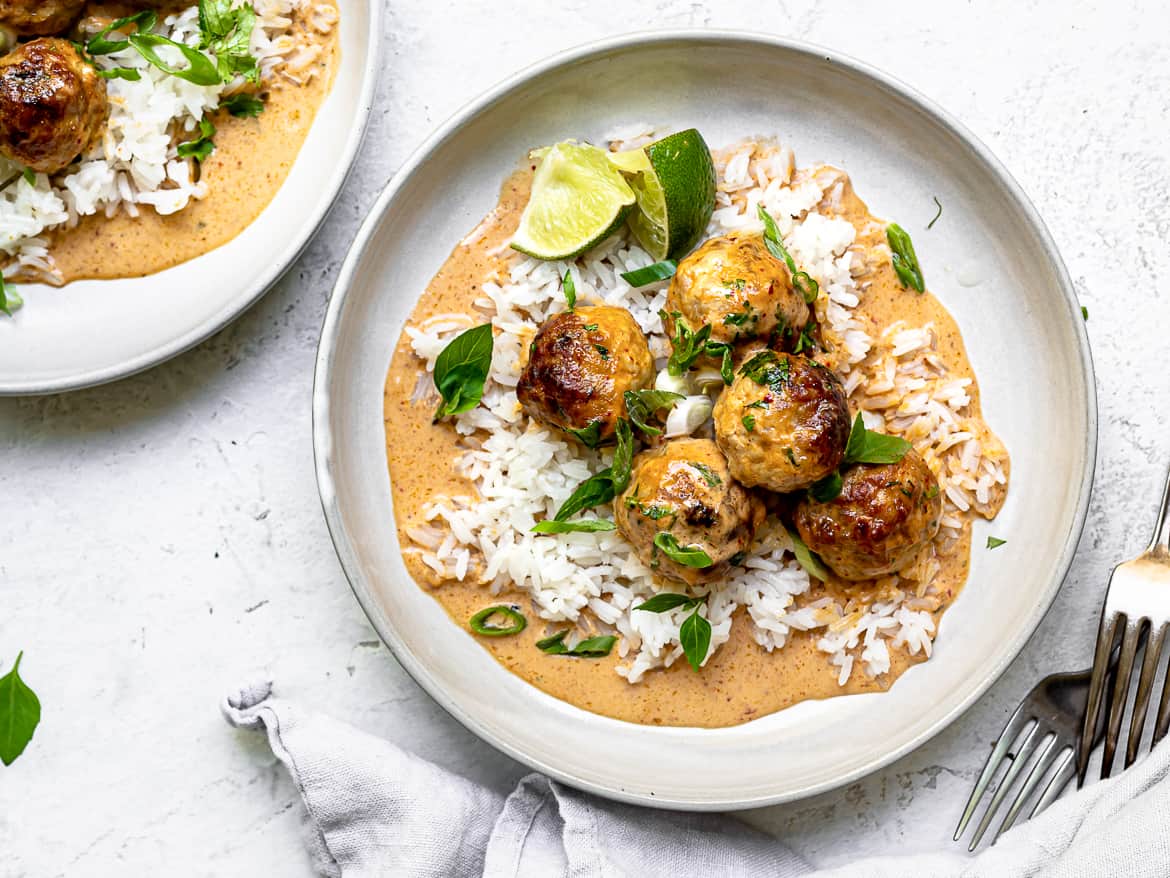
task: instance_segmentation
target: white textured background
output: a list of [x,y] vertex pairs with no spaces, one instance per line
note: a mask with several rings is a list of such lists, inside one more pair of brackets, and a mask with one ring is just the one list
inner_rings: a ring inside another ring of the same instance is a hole
[[[345,584],[322,520],[312,471],[310,392],[315,347],[325,302],[347,245],[377,191],[431,128],[484,88],[529,62],[586,40],[635,29],[684,26],[750,27],[825,44],[882,67],[948,108],[989,144],[1038,203],[1088,308],[1101,402],[1100,457],[1091,513],[1071,577],[1033,641],[986,698],[933,742],[863,782],[807,801],[748,814],[818,864],[835,863],[864,853],[917,850],[945,844],[988,744],[1022,694],[1044,673],[1088,664],[1099,603],[1110,565],[1144,546],[1170,448],[1170,342],[1170,46],[1166,6],[1159,3],[940,2],[933,0],[849,4],[810,0],[697,3],[674,0],[562,0],[515,9],[499,3],[398,0],[389,6],[380,94],[356,171],[316,243],[265,300],[235,325],[174,362],[117,385],[60,397],[0,401],[0,667],[25,649],[24,675],[42,697],[44,720],[25,756],[0,773],[0,875],[309,874],[300,842],[298,795],[259,737],[230,730],[217,713],[217,699],[255,668],[269,669],[282,691],[458,771],[504,787],[524,771],[466,733],[425,696],[380,645]],[[1052,443],[1068,441],[1061,424],[1050,425]]]

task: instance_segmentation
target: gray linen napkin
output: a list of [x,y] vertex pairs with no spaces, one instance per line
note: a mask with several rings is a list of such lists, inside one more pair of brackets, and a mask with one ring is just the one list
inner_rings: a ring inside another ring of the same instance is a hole
[[973,878],[1126,876],[1160,878],[1170,874],[1170,781],[1170,746],[1163,746],[1131,771],[1062,799],[1039,817],[1016,828],[980,856],[968,857],[954,851],[864,860],[839,869],[818,872],[778,842],[733,819],[718,815],[658,811],[613,803],[581,793],[536,774],[526,776],[507,799],[408,754],[389,743],[273,696],[271,682],[248,685],[229,695],[223,705],[225,716],[236,727],[266,730],[272,750],[288,769],[306,804],[310,854],[325,876],[417,878],[550,878],[686,878],[690,876],[758,876],[830,878]]

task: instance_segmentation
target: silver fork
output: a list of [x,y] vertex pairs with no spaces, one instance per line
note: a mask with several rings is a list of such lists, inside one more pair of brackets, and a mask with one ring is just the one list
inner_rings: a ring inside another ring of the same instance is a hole
[[[1010,764],[977,826],[968,849],[973,852],[984,836],[996,814],[1023,770],[1039,747],[1033,766],[1013,800],[1005,817],[992,839],[992,844],[1014,823],[1029,799],[1051,770],[1050,779],[1026,817],[1030,819],[1058,798],[1075,774],[1073,755],[1086,705],[1090,682],[1090,670],[1080,672],[1053,674],[1040,681],[1023,700],[1009,719],[995,744],[967,803],[954,835],[955,842],[962,836],[994,776],[1005,760],[1010,760]],[[1098,725],[1096,738],[1099,743],[1104,726]]]
[[[1145,647],[1134,704],[1123,770],[1129,768],[1136,758],[1146,720],[1151,692],[1170,621],[1170,549],[1167,544],[1170,533],[1170,477],[1168,473],[1154,535],[1147,549],[1136,559],[1120,564],[1112,572],[1099,627],[1088,700],[1077,750],[1078,787],[1084,782],[1093,745],[1084,731],[1094,727],[1105,712],[1108,716],[1101,771],[1102,779],[1110,777],[1136,657],[1144,639]],[[1166,676],[1160,699],[1151,748],[1165,736],[1170,725],[1170,675]],[[1108,688],[1106,669],[1115,641],[1120,634],[1121,643],[1117,672]],[[1103,710],[1106,688],[1111,690],[1108,707]]]

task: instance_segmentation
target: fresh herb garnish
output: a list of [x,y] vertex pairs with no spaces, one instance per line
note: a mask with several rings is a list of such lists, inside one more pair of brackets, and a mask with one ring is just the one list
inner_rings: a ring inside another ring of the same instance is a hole
[[181,143],[177,146],[177,155],[184,158],[191,157],[200,162],[205,161],[215,149],[213,138],[216,133],[216,128],[206,117],[198,122],[200,136],[194,140]]
[[795,532],[787,532],[793,543],[796,560],[808,574],[824,582],[828,582],[828,572],[820,558],[813,552],[807,546]]
[[[224,81],[214,62],[205,54],[191,47],[158,34],[141,31],[129,36],[128,41],[149,64],[166,73],[194,84],[205,86],[219,85]],[[173,47],[181,54],[188,64],[186,68],[174,67],[162,59],[156,50],[160,45]]]
[[693,598],[686,595],[671,593],[660,593],[632,609],[658,613],[668,612],[680,607],[694,610],[680,626],[680,641],[687,659],[693,670],[698,672],[709,650],[712,630],[709,621],[698,613],[706,598]]
[[709,356],[721,358],[720,375],[726,385],[731,385],[734,379],[733,354],[731,345],[719,342],[707,341],[704,352]]
[[595,420],[589,423],[587,427],[578,429],[574,428],[566,428],[566,432],[572,435],[589,448],[597,448],[601,443],[601,421]]
[[610,502],[616,495],[612,468],[607,467],[582,483],[565,502],[558,511],[555,517],[556,521],[563,521],[580,511]]
[[876,464],[891,464],[900,461],[911,449],[911,443],[902,438],[865,429],[863,415],[859,412],[854,421],[846,448],[843,464],[861,463]]
[[756,424],[756,418],[751,415],[746,415],[742,417],[742,424],[748,432],[753,432]]
[[[675,319],[675,333],[672,339],[673,351],[668,361],[667,370],[671,376],[678,377],[688,371],[696,359],[704,353],[711,331],[711,326],[707,323],[697,331],[693,331],[682,317],[681,312],[674,312],[669,316]],[[664,324],[668,319],[666,312],[659,312]]]
[[665,260],[642,268],[622,273],[621,277],[631,286],[636,288],[670,278],[677,271],[677,263],[672,260]]
[[647,423],[648,419],[659,410],[672,408],[677,402],[686,399],[684,395],[668,391],[656,390],[641,390],[637,391],[625,391],[624,398],[630,421],[640,430],[647,435],[660,435],[662,430]]
[[115,67],[117,68],[99,69],[95,71],[98,76],[105,79],[120,79],[128,81],[141,81],[141,71],[135,68],[123,67]]
[[835,471],[813,484],[809,489],[810,496],[819,503],[829,503],[841,494],[843,482],[842,477],[839,471]]
[[665,531],[661,531],[654,536],[653,544],[670,559],[684,566],[694,568],[704,568],[712,566],[714,562],[708,554],[700,547],[696,545],[681,546],[674,535]]
[[987,549],[993,549],[1003,545],[1008,541],[990,536],[988,536],[986,546]]
[[32,738],[41,718],[41,705],[36,695],[19,676],[19,668],[24,653],[20,652],[17,656],[12,670],[0,680],[0,761],[8,767],[21,755]]
[[816,342],[808,330],[811,322],[801,329],[797,342],[793,350],[794,353],[800,353],[805,350],[815,350],[817,346]]
[[746,311],[732,313],[725,316],[723,322],[725,325],[742,326],[748,321],[754,319],[749,305]]
[[722,483],[721,478],[708,466],[700,462],[691,461],[689,464],[692,468],[699,472],[709,487],[719,487]]
[[810,304],[815,301],[819,292],[819,284],[806,272],[797,270],[794,260],[789,253],[784,245],[782,237],[774,220],[762,204],[758,204],[758,214],[765,227],[764,237],[765,245],[771,254],[785,263],[791,274],[794,288],[799,292],[806,303]]
[[634,442],[631,427],[625,419],[617,421],[615,432],[617,441],[611,469],[615,495],[622,492],[628,487],[631,473]]
[[2,274],[0,274],[0,312],[10,317],[13,317],[13,312],[23,306],[24,302],[22,298],[16,293],[14,289],[6,284]]
[[145,33],[151,31],[157,22],[157,16],[154,10],[144,10],[133,15],[118,19],[96,34],[85,44],[84,51],[93,56],[110,54],[124,50],[131,44],[128,39],[111,40],[107,38],[112,32],[121,31],[130,24],[134,24],[138,33]]
[[[495,605],[486,608],[473,615],[469,621],[469,626],[475,633],[485,636],[495,637],[513,635],[523,631],[527,625],[526,618],[515,608],[505,605]],[[494,616],[502,616],[512,624],[503,627],[488,624]]]
[[940,491],[938,484],[934,483],[929,486],[924,495],[928,499],[933,499],[939,495]]
[[782,392],[790,377],[790,363],[787,357],[780,359],[773,351],[762,351],[754,356],[741,367],[739,374],[747,377],[759,385],[768,387],[777,392]]
[[929,231],[942,215],[942,204],[936,196],[932,196],[932,199],[935,203],[937,207],[937,211],[935,215],[925,228]]
[[796,468],[800,468],[800,464],[795,455],[794,450],[790,447],[786,447],[784,450],[787,458],[792,466]]
[[473,409],[482,398],[485,382],[490,370],[494,343],[492,328],[489,322],[466,331],[455,338],[440,354],[436,361],[434,371],[434,383],[443,400],[435,413],[434,421]]
[[910,236],[897,223],[890,223],[887,228],[887,240],[890,248],[893,268],[903,288],[910,287],[920,293],[925,292],[924,279],[914,249]]
[[219,107],[226,110],[234,117],[257,117],[264,111],[265,105],[263,101],[248,93],[238,93],[221,101]]
[[540,522],[532,528],[531,532],[540,534],[585,533],[607,532],[615,529],[614,522],[603,519],[580,519],[573,521],[560,521],[553,519],[548,519]]
[[218,75],[221,81],[226,82],[238,74],[252,82],[259,82],[259,65],[250,50],[251,40],[256,21],[256,13],[250,2],[234,7],[232,0],[199,0],[199,20],[201,35],[200,48],[208,49],[215,55]]
[[23,169],[22,174],[23,178],[28,185],[35,186],[37,178],[37,173],[30,168],[27,167]]
[[746,405],[745,408],[751,409],[760,408],[766,408],[766,399],[761,399]]
[[566,270],[562,283],[562,287],[569,311],[574,311],[576,303],[576,290],[575,283],[571,274],[571,270]]
[[1089,313],[1087,307],[1082,305],[1081,308],[1081,312],[1083,320],[1086,321],[1089,319]]
[[617,636],[609,635],[592,637],[581,641],[571,648],[564,645],[564,640],[570,629],[564,629],[556,634],[538,641],[535,645],[543,652],[550,655],[563,655],[573,657],[595,658],[608,656],[617,640]]
[[631,498],[627,502],[627,508],[637,508],[642,515],[654,521],[656,521],[668,515],[674,514],[674,510],[669,507],[651,505],[649,506],[642,504]]
[[604,361],[609,361],[609,353],[608,349],[604,346],[599,344],[593,344],[594,348]]
[[600,324],[594,323],[590,323],[592,324],[587,324],[583,327],[586,332],[591,332],[597,330]]

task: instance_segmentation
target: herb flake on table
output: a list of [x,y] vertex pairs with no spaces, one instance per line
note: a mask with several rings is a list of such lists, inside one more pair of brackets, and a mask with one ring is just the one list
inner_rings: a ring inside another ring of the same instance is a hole
[[17,655],[12,671],[0,678],[0,762],[9,767],[25,750],[32,738],[41,718],[41,704],[33,690],[21,679],[19,672],[23,651]]
[[1006,544],[1007,540],[998,538],[992,536],[988,536],[986,544],[986,549],[994,549]]

